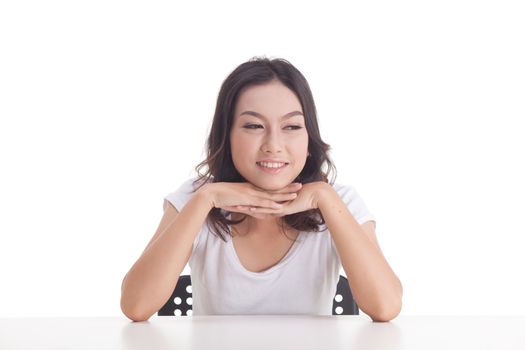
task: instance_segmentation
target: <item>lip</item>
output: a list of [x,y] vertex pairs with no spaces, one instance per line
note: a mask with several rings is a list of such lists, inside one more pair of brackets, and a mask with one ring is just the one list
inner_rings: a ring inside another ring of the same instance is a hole
[[288,162],[284,160],[276,159],[262,159],[264,160],[259,160],[256,162],[262,162],[279,163],[287,163],[288,165]]
[[255,165],[261,170],[267,173],[274,174],[275,174],[279,173],[285,169],[286,169],[289,164],[287,163],[285,163],[282,167],[278,168],[269,168],[261,166],[258,164]]

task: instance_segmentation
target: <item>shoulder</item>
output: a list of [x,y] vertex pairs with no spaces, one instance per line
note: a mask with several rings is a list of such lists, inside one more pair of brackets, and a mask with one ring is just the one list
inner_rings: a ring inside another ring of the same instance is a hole
[[164,197],[164,208],[166,208],[166,202],[170,202],[179,212],[183,208],[185,204],[189,201],[196,191],[201,186],[205,179],[199,180],[198,176],[194,176],[189,178],[182,182],[176,190],[169,193]]
[[361,198],[355,187],[351,185],[342,183],[335,183],[331,185],[333,189],[346,204],[348,205],[360,200]]
[[371,213],[366,204],[364,200],[360,195],[356,188],[352,185],[341,183],[335,183],[331,186],[337,193],[341,199],[346,205],[358,223],[361,224],[367,221],[371,220],[375,221],[375,216]]
[[355,188],[352,185],[340,183],[333,183],[335,184],[331,185],[334,190],[341,196],[353,196],[357,193]]

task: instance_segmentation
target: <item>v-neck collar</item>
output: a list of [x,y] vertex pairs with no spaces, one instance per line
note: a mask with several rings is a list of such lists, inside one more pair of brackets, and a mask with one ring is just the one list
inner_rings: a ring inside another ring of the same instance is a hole
[[[259,272],[254,272],[247,269],[244,266],[241,262],[233,244],[233,236],[228,236],[226,244],[230,259],[233,265],[239,270],[243,273],[252,276],[257,276],[262,277],[270,274],[274,271],[286,265],[296,254],[299,248],[301,247],[304,240],[304,231],[299,231],[297,236],[295,240],[290,248],[281,260],[271,267],[263,271]],[[229,219],[231,219],[231,212],[228,216]]]

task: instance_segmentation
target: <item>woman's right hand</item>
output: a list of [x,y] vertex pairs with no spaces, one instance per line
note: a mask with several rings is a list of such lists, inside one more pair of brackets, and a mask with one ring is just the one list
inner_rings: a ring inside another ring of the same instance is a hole
[[[279,190],[273,191],[264,191],[248,182],[236,183],[222,182],[210,183],[208,188],[213,207],[223,209],[232,212],[237,212],[249,215],[258,218],[265,218],[266,214],[279,214],[282,209],[282,205],[278,202],[286,202],[295,199],[297,196],[296,192],[300,190],[302,186],[300,183],[293,183]],[[250,211],[251,207],[257,207],[257,214]]]

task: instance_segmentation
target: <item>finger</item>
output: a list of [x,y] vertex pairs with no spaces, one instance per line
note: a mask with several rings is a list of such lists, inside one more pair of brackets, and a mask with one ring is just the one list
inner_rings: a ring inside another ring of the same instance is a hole
[[233,212],[235,212],[247,215],[258,218],[259,219],[265,219],[266,215],[262,213],[253,213],[255,212],[249,210],[250,206],[229,206],[227,207],[222,208],[224,209]]
[[287,193],[273,194],[270,199],[276,202],[280,202],[293,200],[294,199],[298,197],[297,193],[293,192],[291,193]]
[[[294,192],[281,192],[277,193],[265,192],[259,192],[258,194],[254,194],[257,200],[251,206],[277,209],[281,208],[280,203],[293,200],[298,197],[298,193]],[[298,191],[302,185],[299,182],[294,184],[298,186],[291,186],[293,187],[288,186],[289,189],[294,189],[294,188]]]
[[[275,213],[268,214],[274,217],[283,217],[290,214],[290,208],[289,203],[291,203],[294,201],[285,201],[287,202],[282,202],[283,208]],[[257,212],[258,212],[258,210],[254,211]]]
[[269,208],[278,209],[282,207],[282,205],[273,200],[267,198],[261,197],[255,197],[249,199],[249,204],[243,206],[250,207],[256,207]]
[[283,210],[282,208],[278,209],[274,209],[261,207],[253,207],[253,206],[248,208],[248,211],[253,214],[268,214],[272,215],[275,214],[279,214],[283,212]]
[[271,208],[279,209],[280,208],[279,204],[296,199],[298,195],[297,193],[282,193],[280,194],[267,194],[264,196],[258,197],[256,201],[252,202],[254,203],[248,206]]
[[238,207],[237,209],[237,206],[224,206],[221,208],[227,211],[234,212],[232,211],[237,211]]
[[222,208],[228,211],[236,212],[240,212],[244,213],[249,212],[249,207],[251,206],[241,205],[238,205],[234,206],[226,206]]

